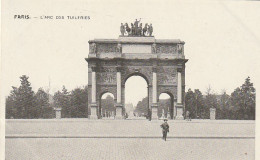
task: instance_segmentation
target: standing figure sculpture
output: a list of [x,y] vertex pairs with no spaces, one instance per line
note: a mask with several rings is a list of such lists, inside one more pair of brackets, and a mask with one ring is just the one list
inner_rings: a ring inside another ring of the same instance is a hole
[[123,24],[122,22],[120,28],[121,36],[126,36],[124,35],[129,36],[152,36],[153,31],[153,27],[151,23],[149,26],[146,22],[143,28],[142,23],[140,23],[141,19],[141,17],[138,21],[136,18],[134,23],[131,23],[131,26],[127,23]]
[[135,27],[134,31],[135,29],[135,34],[133,35],[139,35],[137,34],[138,30],[138,23],[139,23],[141,19],[141,17],[139,21],[137,21],[137,18],[134,23],[134,29]]
[[137,33],[138,36],[142,36],[142,24],[141,22],[138,28]]
[[120,30],[122,36],[124,36],[125,31],[125,27],[124,27],[123,23],[121,23]]
[[143,34],[141,35],[145,36],[146,33],[148,28],[147,26],[149,25],[146,23],[144,28],[143,29]]
[[128,34],[129,36],[130,34],[130,30],[131,32],[130,26],[129,28],[128,23],[125,23],[125,29]]
[[134,35],[135,33],[135,31],[133,23],[131,23],[131,35]]
[[149,36],[152,36],[153,28],[151,23],[148,27]]

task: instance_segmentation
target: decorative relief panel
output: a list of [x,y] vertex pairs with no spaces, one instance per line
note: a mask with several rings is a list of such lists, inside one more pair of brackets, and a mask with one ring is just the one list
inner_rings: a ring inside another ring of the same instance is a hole
[[126,66],[147,66],[152,65],[152,62],[146,61],[147,62],[140,61],[134,60],[136,61],[125,61],[124,64]]
[[176,84],[176,74],[177,74],[175,69],[172,67],[158,67],[158,73],[157,78],[158,76],[158,82],[159,84],[168,85],[172,85]]
[[109,61],[111,60],[107,61],[102,61],[100,62],[100,66],[116,66],[118,64],[114,61]]
[[178,51],[179,54],[183,54],[184,50],[183,48],[183,44],[179,44],[177,45]]
[[100,82],[104,84],[116,84],[116,68],[114,67],[108,68],[109,67],[104,68],[106,67],[102,67],[101,69],[100,67]]
[[144,75],[147,79],[150,86],[151,85],[152,79],[152,67],[136,66],[133,66],[129,67],[125,67],[123,68],[121,74],[122,72],[122,77],[124,81],[128,76],[133,74],[136,73],[137,75],[140,74]]
[[156,47],[156,53],[172,54],[176,54],[177,52],[177,45],[169,44],[157,44]]
[[91,43],[90,45],[89,43],[89,53],[91,54],[95,54],[96,52],[96,44],[95,43]]
[[97,53],[110,53],[119,51],[121,49],[119,49],[117,44],[97,44]]

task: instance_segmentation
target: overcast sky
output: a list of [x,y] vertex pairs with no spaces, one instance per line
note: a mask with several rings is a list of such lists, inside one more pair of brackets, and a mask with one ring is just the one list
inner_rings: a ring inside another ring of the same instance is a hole
[[[12,0],[3,2],[4,11],[2,21],[2,95],[7,96],[11,90],[11,86],[20,86],[19,76],[24,75],[29,76],[34,92],[40,87],[47,88],[50,80],[52,93],[60,89],[64,84],[69,90],[86,85],[87,85],[87,62],[83,59],[88,56],[88,41],[95,38],[117,39],[120,33],[120,23],[124,22],[132,23],[135,18],[142,18],[142,23],[152,23],[154,28],[154,35],[156,39],[180,39],[185,41],[185,57],[190,60],[186,63],[186,89],[200,89],[204,95],[209,84],[214,92],[220,94],[223,89],[230,93],[242,84],[247,76],[250,76],[253,83],[256,84],[257,71],[259,67],[260,41],[260,16],[259,12],[260,8],[260,3],[255,1],[199,1],[195,0],[177,1],[142,1],[138,0],[124,1],[106,1],[106,3],[100,1],[51,0],[33,0],[14,1]],[[145,81],[133,80],[129,79],[129,90],[127,92],[130,101],[136,102],[145,96],[146,90]],[[90,16],[90,20],[68,20],[66,16]],[[25,19],[13,19],[16,14],[23,14],[39,18]],[[40,19],[40,16],[65,16],[64,20],[52,19]],[[139,92],[144,94],[139,95]]]

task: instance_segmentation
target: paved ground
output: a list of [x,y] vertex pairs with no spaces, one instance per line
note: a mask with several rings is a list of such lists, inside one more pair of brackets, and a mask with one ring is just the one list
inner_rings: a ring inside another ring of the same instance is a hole
[[[60,120],[10,120],[6,122],[6,136],[20,136],[37,137],[41,136],[48,137],[58,137],[67,136],[86,137],[84,138],[91,137],[161,137],[161,130],[160,125],[163,121],[131,120],[88,120],[84,119],[80,120],[76,119],[64,119]],[[190,122],[184,121],[169,121],[170,129],[169,137],[255,137],[255,125],[254,121],[221,121],[199,120],[194,120]]]
[[6,160],[28,160],[45,160],[50,159],[54,160],[87,159],[91,159],[96,160],[101,159],[112,160],[116,159],[123,160],[140,160],[150,159],[167,160],[187,160],[210,160],[218,159],[237,160],[249,160],[254,159],[255,149],[255,121],[226,121],[194,120],[190,122],[184,121],[169,121],[170,127],[169,139],[166,142],[161,139],[161,129],[159,126],[163,121],[131,120],[98,120],[76,119],[66,119],[54,120],[6,120]]
[[133,138],[129,139],[125,138],[83,138],[69,138],[39,139],[24,138],[20,139],[6,139],[6,160],[70,160],[74,159],[81,160],[85,160],[89,159],[96,160],[254,160],[254,139],[174,139],[170,139],[166,142],[158,138],[148,138],[144,139],[140,138]]

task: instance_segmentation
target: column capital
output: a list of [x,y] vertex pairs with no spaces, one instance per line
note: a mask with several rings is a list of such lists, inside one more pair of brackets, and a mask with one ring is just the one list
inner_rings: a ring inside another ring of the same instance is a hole
[[155,66],[153,66],[152,69],[152,71],[156,73],[158,70],[159,69]]
[[91,66],[92,72],[97,72],[98,71],[98,67],[96,66]]
[[177,68],[177,72],[182,72],[182,68]]
[[122,68],[123,69],[121,66],[117,66],[116,68],[117,72],[122,72]]

